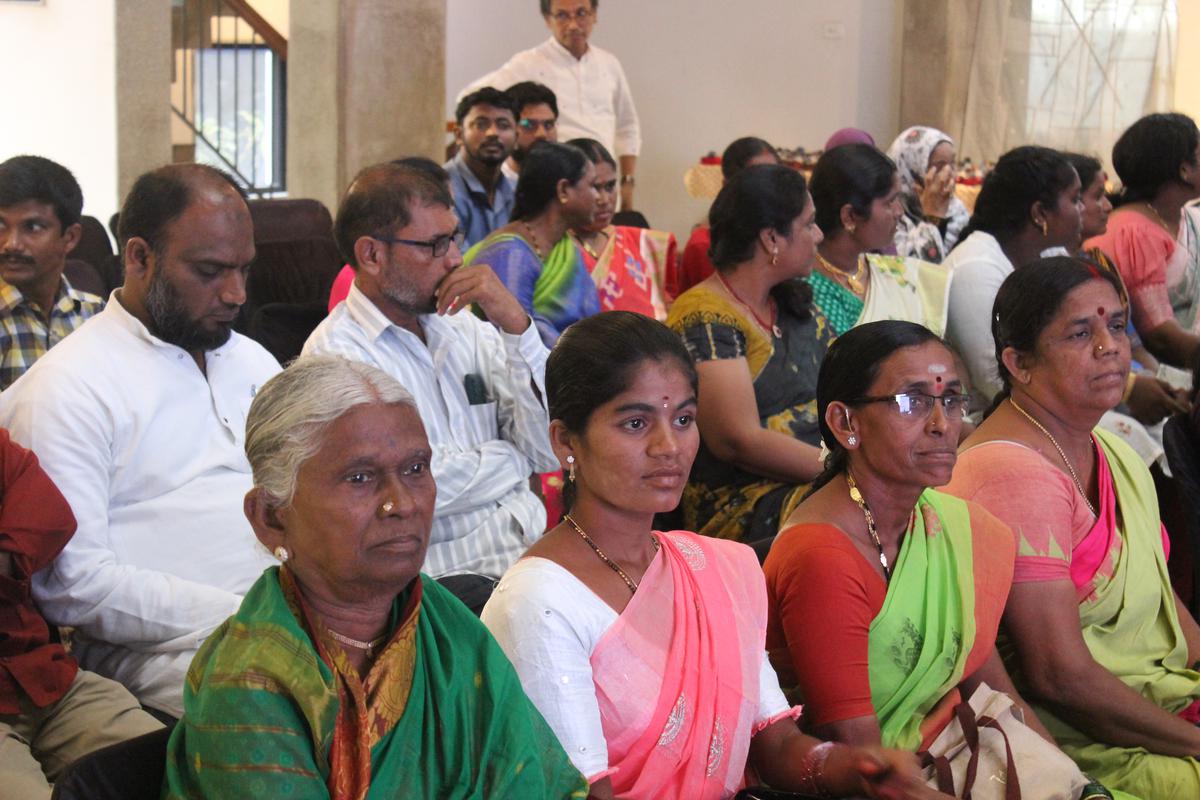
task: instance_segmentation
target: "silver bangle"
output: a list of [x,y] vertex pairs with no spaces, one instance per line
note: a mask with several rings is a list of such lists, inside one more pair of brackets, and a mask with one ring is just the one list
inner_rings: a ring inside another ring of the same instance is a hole
[[822,742],[811,749],[805,756],[800,767],[801,773],[798,787],[799,791],[822,797],[832,797],[824,785],[824,766],[829,755],[836,744],[832,742]]

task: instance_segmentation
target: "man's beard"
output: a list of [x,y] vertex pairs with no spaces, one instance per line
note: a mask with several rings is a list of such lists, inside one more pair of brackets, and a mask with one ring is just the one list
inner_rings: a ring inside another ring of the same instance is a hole
[[418,295],[411,284],[392,278],[380,283],[381,293],[386,297],[400,310],[407,314],[414,316],[426,315],[436,312],[437,308],[435,295],[431,294],[423,297]]
[[159,269],[151,278],[145,302],[146,309],[154,328],[153,333],[162,340],[191,353],[214,350],[225,344],[230,338],[232,331],[232,323],[226,324],[211,332],[203,330],[190,318],[176,287],[163,277]]
[[482,144],[481,147],[473,152],[468,151],[469,155],[479,162],[489,167],[494,167],[503,163],[507,158],[509,154],[504,152],[504,148],[500,146],[499,155],[495,156],[484,154]]

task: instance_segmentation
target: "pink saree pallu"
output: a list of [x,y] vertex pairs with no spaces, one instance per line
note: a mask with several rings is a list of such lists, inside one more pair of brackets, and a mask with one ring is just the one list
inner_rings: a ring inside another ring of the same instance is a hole
[[745,765],[759,702],[759,678],[765,643],[766,595],[763,575],[753,552],[743,545],[679,531],[657,535],[662,545],[662,558],[655,559],[627,607],[595,647],[591,661],[611,769],[589,780],[610,777],[616,795],[627,798],[702,800],[730,797],[744,784]]

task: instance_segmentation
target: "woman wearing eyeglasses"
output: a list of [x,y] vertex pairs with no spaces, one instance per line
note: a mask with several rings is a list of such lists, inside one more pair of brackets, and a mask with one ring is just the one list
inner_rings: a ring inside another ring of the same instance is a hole
[[673,233],[637,227],[612,225],[617,197],[617,164],[607,149],[595,139],[579,138],[567,143],[584,151],[596,167],[595,185],[598,195],[596,211],[591,224],[572,228],[571,234],[596,285],[602,311],[621,310],[632,311],[664,321],[668,315],[664,289],[668,273],[675,263],[677,243]]
[[1200,797],[1200,671],[1200,628],[1174,594],[1167,569],[1168,543],[1161,521],[1153,479],[1141,458],[1115,435],[1096,427],[1102,415],[1120,401],[1131,362],[1125,308],[1115,276],[1075,257],[1055,257],[1020,267],[1004,281],[995,299],[991,328],[1003,391],[993,412],[966,441],[948,491],[984,506],[1011,527],[1018,548],[1013,583],[1003,618],[1011,645],[1014,677],[1064,751],[1086,772],[1110,786],[1145,798]]
[[569,145],[545,142],[536,144],[525,159],[518,184],[510,223],[495,231],[464,254],[464,265],[487,263],[532,317],[546,346],[551,347],[569,324],[600,311],[596,288],[568,231],[571,227],[590,224],[596,209],[595,167],[582,151]]
[[852,328],[832,345],[818,375],[817,402],[822,437],[831,454],[810,495],[792,512],[765,561],[769,609],[767,646],[783,686],[804,699],[804,726],[816,736],[853,744],[924,750],[951,718],[953,708],[982,682],[1020,702],[995,648],[996,633],[1010,585],[1016,548],[1008,528],[980,507],[931,489],[948,482],[955,464],[958,435],[968,401],[950,349],[927,328],[904,321],[877,321]]

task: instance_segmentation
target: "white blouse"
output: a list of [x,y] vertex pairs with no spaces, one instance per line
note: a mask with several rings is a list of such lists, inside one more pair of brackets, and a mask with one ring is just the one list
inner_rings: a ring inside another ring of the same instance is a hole
[[[552,728],[577,769],[590,780],[609,769],[608,754],[594,684],[590,659],[597,644],[619,615],[571,572],[547,558],[527,557],[514,564],[499,582],[481,617],[516,669],[525,692]],[[756,725],[778,717],[790,708],[764,650],[760,660],[759,699]]]

